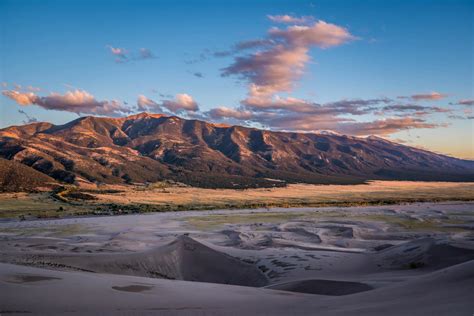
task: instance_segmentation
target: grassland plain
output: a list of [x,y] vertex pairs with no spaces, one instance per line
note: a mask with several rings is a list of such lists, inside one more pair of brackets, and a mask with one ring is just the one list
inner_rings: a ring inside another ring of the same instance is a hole
[[205,189],[167,183],[157,183],[146,186],[121,186],[91,187],[85,188],[70,186],[50,192],[28,193],[0,193],[0,218],[54,218],[76,216],[112,215],[153,212],[196,210],[261,208],[282,207],[305,207],[383,205],[417,202],[460,201],[474,201],[474,183],[426,182],[394,181],[371,181],[366,184],[354,185],[324,185],[292,184],[285,187],[236,190],[238,189]]

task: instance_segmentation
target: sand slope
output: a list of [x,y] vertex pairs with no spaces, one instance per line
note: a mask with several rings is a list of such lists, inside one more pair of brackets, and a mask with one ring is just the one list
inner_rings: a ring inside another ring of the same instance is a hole
[[[264,274],[256,267],[238,259],[212,249],[185,235],[182,235],[172,242],[164,246],[141,252],[120,254],[45,254],[25,255],[26,262],[33,262],[49,266],[100,273],[107,273],[148,277],[227,284],[251,286],[262,286],[268,283]],[[18,254],[14,256],[18,258],[22,256]]]
[[150,314],[171,315],[308,315],[400,315],[470,315],[474,309],[472,294],[474,290],[474,260],[437,271],[410,281],[384,288],[343,296],[325,296],[293,293],[266,289],[204,283],[155,279],[127,276],[56,271],[0,263],[0,310],[4,313],[52,315],[61,313],[99,315],[105,313],[119,315],[146,315]]

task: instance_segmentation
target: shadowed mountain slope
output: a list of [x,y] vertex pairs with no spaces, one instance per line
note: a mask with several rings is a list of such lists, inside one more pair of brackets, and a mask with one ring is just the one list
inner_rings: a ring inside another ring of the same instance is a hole
[[6,160],[0,158],[0,192],[9,192],[32,191],[38,190],[40,188],[50,188],[56,184],[56,181],[50,177],[32,168],[15,161]]
[[151,182],[168,179],[204,187],[247,187],[281,185],[285,183],[269,179],[282,180],[288,182],[327,183],[358,183],[370,179],[474,181],[474,162],[462,160],[398,144],[376,137],[361,138],[331,134],[317,134],[286,132],[276,132],[238,126],[224,126],[197,120],[188,120],[173,116],[143,113],[122,118],[83,117],[62,125],[39,123],[0,129],[0,158],[17,161],[61,182],[72,183],[79,181],[98,183],[114,183]]

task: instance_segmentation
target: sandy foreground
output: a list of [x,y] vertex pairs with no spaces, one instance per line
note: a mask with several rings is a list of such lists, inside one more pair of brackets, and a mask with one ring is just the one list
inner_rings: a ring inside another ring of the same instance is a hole
[[0,222],[0,314],[106,314],[133,315],[140,314],[189,315],[471,315],[474,311],[474,202],[447,202],[363,207],[277,208],[230,211],[198,211],[161,213],[106,217],[72,218],[51,220]]

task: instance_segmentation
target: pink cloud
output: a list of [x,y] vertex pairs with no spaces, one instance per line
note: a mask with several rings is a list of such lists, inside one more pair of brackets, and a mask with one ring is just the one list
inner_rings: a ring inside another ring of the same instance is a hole
[[470,106],[474,106],[474,99],[462,99],[460,100],[459,100],[457,104],[462,105]]
[[228,118],[232,118],[240,120],[248,120],[252,118],[253,117],[253,113],[251,111],[240,109],[239,110],[226,107],[219,107],[211,110],[207,113],[210,117],[215,119]]
[[288,92],[292,90],[295,81],[299,79],[304,72],[306,64],[310,61],[310,57],[308,53],[311,47],[327,48],[341,45],[356,38],[345,29],[345,28],[322,21],[319,21],[310,26],[291,26],[285,29],[274,28],[270,29],[269,34],[270,39],[253,41],[249,42],[251,46],[265,44],[261,47],[265,49],[246,55],[242,56],[236,56],[233,63],[229,66],[223,69],[222,76],[228,76],[234,75],[249,82],[249,98],[265,100],[269,98],[278,92]]
[[174,99],[175,100],[164,100],[161,105],[171,111],[175,113],[183,111],[187,111],[194,112],[198,111],[199,109],[198,105],[190,95],[184,93],[182,94],[177,94]]
[[311,26],[298,26],[300,25],[291,26],[284,30],[277,28],[271,29],[269,33],[272,38],[283,39],[288,43],[294,46],[316,46],[322,48],[326,48],[343,44],[352,40],[357,39],[352,35],[351,35],[347,29],[340,26],[322,21],[317,21]]
[[151,99],[143,95],[139,95],[137,101],[138,110],[141,111],[150,111],[157,112],[155,111],[161,112],[162,110],[159,104]]
[[423,119],[407,117],[401,118],[390,118],[365,122],[357,122],[351,119],[342,118],[330,115],[323,116],[319,115],[315,115],[293,114],[284,116],[273,113],[263,115],[258,119],[265,125],[271,128],[285,130],[290,130],[305,131],[309,132],[323,130],[329,130],[344,134],[360,136],[375,135],[389,135],[404,130],[426,128],[436,128],[442,125],[427,122]]
[[112,54],[116,57],[115,61],[118,62],[124,62],[128,60],[129,58],[128,53],[125,49],[111,46],[112,45],[109,45],[107,46]]
[[199,111],[199,107],[197,103],[190,95],[184,93],[182,94],[177,94],[174,99],[170,99],[164,100],[159,103],[143,95],[139,95],[137,101],[137,110],[142,111],[161,112],[165,109],[175,114],[183,112],[195,112]]
[[92,114],[117,116],[131,112],[129,108],[123,106],[120,102],[115,100],[107,101],[97,101],[94,96],[85,91],[81,90],[68,91],[63,95],[56,93],[52,93],[47,96],[39,96],[31,92],[21,92],[13,90],[5,90],[1,94],[14,100],[19,104],[23,106],[33,105],[33,104],[49,110],[67,111],[79,114]]
[[418,129],[430,129],[445,126],[439,124],[429,123],[422,119],[419,119],[408,117],[402,118],[390,118],[372,121],[373,122],[353,122],[341,124],[337,127],[337,130],[343,133],[360,136],[377,135],[389,135],[403,130]]
[[410,99],[408,98],[418,101],[424,101],[422,100],[429,101],[434,101],[443,99],[447,97],[449,95],[436,92],[432,92],[428,93],[424,93],[416,94],[409,96],[400,96],[397,98],[404,99]]

